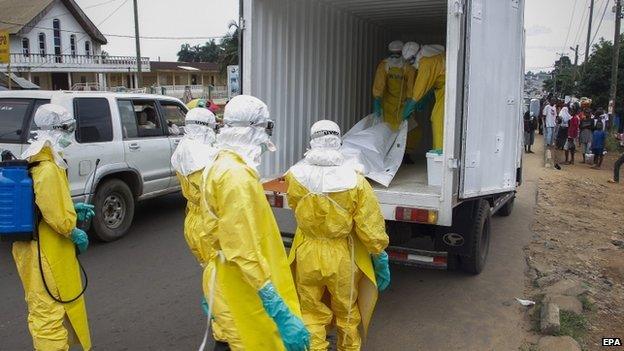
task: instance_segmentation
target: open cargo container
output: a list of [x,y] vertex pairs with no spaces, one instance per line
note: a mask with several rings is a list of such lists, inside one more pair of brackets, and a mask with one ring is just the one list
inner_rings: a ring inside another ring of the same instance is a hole
[[[280,150],[265,158],[260,170],[265,179],[274,179],[303,157],[309,141],[309,129],[314,121],[327,118],[336,121],[344,132],[372,111],[371,87],[376,66],[387,54],[386,46],[391,40],[416,41],[423,44],[443,44],[446,48],[446,85],[444,147],[441,186],[428,186],[425,161],[402,167],[389,187],[374,186],[387,222],[392,245],[389,251],[392,258],[403,263],[438,268],[458,266],[469,272],[478,273],[484,267],[489,245],[490,216],[496,212],[510,214],[516,190],[521,180],[522,130],[522,96],[524,61],[524,0],[241,0],[242,51],[241,72],[243,93],[257,96],[266,102],[276,123],[274,139]],[[276,180],[265,185],[269,200],[274,207],[289,208],[282,187]],[[294,222],[280,210],[276,210],[282,232],[294,232]],[[430,239],[421,249],[407,248],[413,238]]]

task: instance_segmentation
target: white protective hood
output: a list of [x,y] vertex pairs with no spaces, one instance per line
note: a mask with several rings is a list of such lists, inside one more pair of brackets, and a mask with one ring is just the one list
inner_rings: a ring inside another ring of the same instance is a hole
[[206,167],[209,167],[215,159],[217,154],[217,150],[213,145],[216,139],[214,128],[216,121],[214,114],[208,110],[203,108],[194,108],[187,113],[185,131],[185,135],[181,140],[171,158],[171,164],[175,171],[186,177],[187,176]]
[[35,114],[34,121],[36,126],[41,129],[35,132],[35,138],[20,157],[27,160],[31,157],[37,155],[44,147],[48,147],[52,150],[52,154],[55,162],[58,166],[64,169],[68,168],[67,164],[64,160],[61,153],[64,149],[59,142],[64,138],[70,138],[70,133],[59,128],[65,125],[75,124],[75,121],[69,112],[61,106],[50,104],[46,104],[39,107]]
[[[357,185],[357,171],[353,164],[346,164],[344,156],[340,150],[341,144],[340,137],[335,135],[329,135],[320,137],[311,140],[311,149],[306,153],[305,158],[290,168],[289,173],[302,185],[313,194],[333,193],[345,191],[355,188]],[[316,123],[327,122],[329,121],[322,121]]]
[[238,95],[231,100],[225,107],[224,116],[223,120],[225,125],[221,130],[217,137],[217,148],[224,150],[230,150],[240,155],[249,166],[256,170],[261,161],[260,157],[264,151],[275,151],[276,147],[271,141],[266,129],[271,124],[268,107],[260,100],[252,96],[246,95]]

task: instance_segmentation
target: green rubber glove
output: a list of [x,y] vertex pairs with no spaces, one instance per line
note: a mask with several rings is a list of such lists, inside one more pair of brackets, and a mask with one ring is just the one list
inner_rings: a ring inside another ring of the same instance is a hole
[[84,231],[78,228],[74,228],[71,233],[71,239],[73,243],[77,246],[80,253],[82,253],[86,252],[89,245],[89,241],[88,236]]
[[373,255],[372,260],[375,272],[378,289],[381,292],[385,291],[389,287],[391,279],[390,275],[389,260],[388,254],[384,250],[378,255]]
[[81,222],[88,220],[89,220],[95,216],[94,207],[95,209],[94,205],[86,204],[81,202],[76,204],[75,203],[74,208],[76,212],[78,221]]
[[377,118],[381,118],[383,114],[382,104],[382,100],[379,96],[378,98],[375,98],[373,102],[373,108],[374,116]]
[[402,115],[403,120],[408,120],[412,114],[416,109],[417,103],[414,99],[409,99],[405,104]]

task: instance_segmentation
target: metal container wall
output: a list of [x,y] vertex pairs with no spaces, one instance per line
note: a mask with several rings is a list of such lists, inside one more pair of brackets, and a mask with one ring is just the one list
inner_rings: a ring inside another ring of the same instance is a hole
[[329,119],[336,121],[344,132],[364,116],[371,112],[371,87],[376,66],[386,52],[385,48],[391,35],[390,31],[340,9],[319,1],[299,0],[246,0],[244,7],[245,27],[243,61],[243,93],[256,96],[266,102],[276,123],[273,141],[279,147],[277,152],[265,155],[260,171],[263,177],[278,176],[303,157],[309,138],[309,128],[316,120]]

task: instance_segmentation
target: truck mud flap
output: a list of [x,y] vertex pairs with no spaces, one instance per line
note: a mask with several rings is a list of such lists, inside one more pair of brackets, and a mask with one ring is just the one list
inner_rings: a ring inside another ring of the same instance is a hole
[[434,238],[434,249],[437,251],[442,251],[457,255],[466,256],[470,254],[471,250],[470,244],[472,241],[469,237],[473,219],[477,210],[476,201],[466,201],[453,209],[453,224],[451,227],[437,226]]

